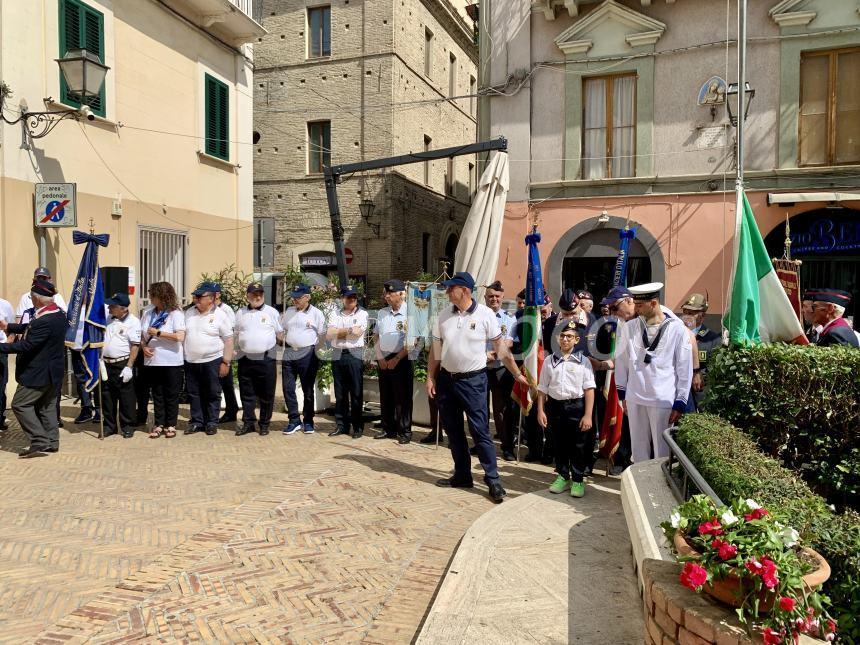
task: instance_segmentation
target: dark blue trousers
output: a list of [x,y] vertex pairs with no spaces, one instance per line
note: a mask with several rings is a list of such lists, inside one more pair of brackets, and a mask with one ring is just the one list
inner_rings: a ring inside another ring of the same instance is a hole
[[97,399],[99,390],[95,389],[92,393],[85,390],[85,384],[87,380],[87,374],[83,357],[82,352],[70,349],[73,371],[76,383],[77,394],[80,400],[81,408],[94,408],[94,398]]
[[553,431],[555,462],[558,474],[567,479],[571,479],[576,482],[582,482],[587,468],[591,461],[591,452],[593,444],[593,436],[591,431],[583,432],[578,428],[584,412],[584,398],[560,401],[548,397],[546,404],[546,414]]
[[0,426],[5,420],[5,416],[7,403],[6,388],[8,381],[8,354],[0,355]]
[[222,356],[212,361],[203,363],[185,363],[186,385],[190,406],[191,424],[204,428],[217,426],[219,417],[221,393],[221,387],[219,375],[219,368],[222,363]]
[[344,350],[338,359],[332,362],[336,402],[335,407],[335,419],[337,427],[347,429],[351,426],[354,431],[363,432],[363,362],[361,358]]
[[275,358],[267,356],[261,359],[254,359],[244,356],[238,360],[238,377],[243,413],[242,420],[244,424],[250,424],[256,421],[255,407],[258,402],[260,408],[259,423],[261,429],[267,429],[270,423],[273,411],[277,377]]
[[489,433],[488,408],[488,380],[486,372],[462,379],[455,379],[446,370],[440,370],[437,382],[436,393],[442,425],[448,435],[454,464],[454,478],[458,480],[472,480],[471,461],[468,444],[463,426],[463,416],[465,412],[469,429],[478,453],[478,457],[485,473],[485,483],[499,480],[495,447]]
[[282,363],[282,386],[283,396],[287,407],[290,423],[300,422],[300,417],[296,392],[296,379],[298,378],[301,384],[303,395],[303,408],[302,412],[303,422],[312,425],[314,417],[314,394],[315,382],[319,366],[319,361],[316,355],[314,346],[297,350],[287,348],[284,353]]

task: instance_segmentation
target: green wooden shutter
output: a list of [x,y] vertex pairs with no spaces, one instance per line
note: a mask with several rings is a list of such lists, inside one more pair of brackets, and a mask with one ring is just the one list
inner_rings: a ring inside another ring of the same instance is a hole
[[205,153],[229,161],[229,93],[227,85],[207,74],[205,78]]
[[[59,0],[59,57],[63,57],[71,49],[83,48],[97,55],[104,64],[104,18],[102,13],[97,11],[77,0]],[[80,97],[70,92],[60,71],[60,94],[62,103],[75,107],[81,107]],[[105,117],[105,88],[101,87],[100,95],[89,104],[95,114]]]

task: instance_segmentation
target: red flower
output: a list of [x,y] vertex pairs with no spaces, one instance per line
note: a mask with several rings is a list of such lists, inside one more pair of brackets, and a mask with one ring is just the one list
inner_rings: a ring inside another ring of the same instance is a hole
[[696,591],[707,581],[707,571],[701,566],[693,562],[686,562],[679,578],[680,583],[690,589]]
[[780,607],[783,611],[790,612],[794,611],[796,606],[796,602],[793,598],[782,596],[779,600]]
[[699,525],[698,530],[699,535],[711,535],[715,536],[719,535],[723,533],[721,526],[717,518],[714,518],[709,521]]
[[779,579],[777,575],[777,568],[775,563],[769,558],[766,556],[760,559],[763,570],[761,574],[760,574],[764,583],[767,588],[772,589],[778,584]]
[[826,631],[829,633],[833,633],[835,634],[837,630],[837,624],[831,619],[832,620],[828,620]]
[[[723,560],[728,560],[734,558],[738,552],[738,547],[728,542],[715,539],[714,542],[714,547],[717,548],[719,557]],[[717,543],[719,540],[719,546]]]
[[746,521],[756,520],[760,519],[769,514],[765,508],[757,508],[748,513],[743,516]]
[[770,627],[766,627],[763,631],[763,642],[767,645],[777,645],[783,643],[783,635],[781,632],[777,632]]
[[753,558],[745,563],[745,567],[754,575],[760,575],[764,572],[764,568],[762,564],[757,559]]

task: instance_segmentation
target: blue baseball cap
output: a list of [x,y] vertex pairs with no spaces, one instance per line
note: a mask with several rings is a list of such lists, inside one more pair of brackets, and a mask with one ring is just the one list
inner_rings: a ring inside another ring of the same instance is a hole
[[200,296],[206,293],[216,293],[216,283],[206,281],[199,284],[198,286],[192,293],[193,296]]
[[474,279],[470,273],[466,272],[456,272],[452,278],[441,283],[443,287],[447,288],[453,286],[458,286],[474,289],[475,285]]
[[130,305],[130,300],[128,295],[122,292],[118,292],[113,294],[110,298],[104,300],[105,305],[116,305],[128,308]]
[[347,284],[341,291],[342,298],[343,297],[357,296],[358,293],[353,286]]
[[217,282],[213,282],[212,284],[214,288],[213,287],[213,292],[216,293],[222,293],[222,286],[221,284]]
[[611,306],[617,302],[617,301],[627,297],[632,297],[630,290],[622,286],[614,286],[609,292],[599,303],[601,306],[606,305]]
[[299,283],[294,286],[293,290],[290,295],[291,298],[299,298],[305,295],[309,295],[311,293],[311,289],[309,285],[303,283]]

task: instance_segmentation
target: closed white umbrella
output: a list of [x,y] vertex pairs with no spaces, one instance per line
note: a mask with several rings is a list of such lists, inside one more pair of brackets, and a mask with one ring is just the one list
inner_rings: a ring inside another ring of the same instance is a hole
[[454,272],[467,271],[474,277],[476,285],[480,285],[479,298],[483,293],[483,287],[494,280],[498,262],[505,207],[509,184],[508,153],[493,151],[490,155],[487,165],[480,179],[471,208],[460,237],[455,254]]

